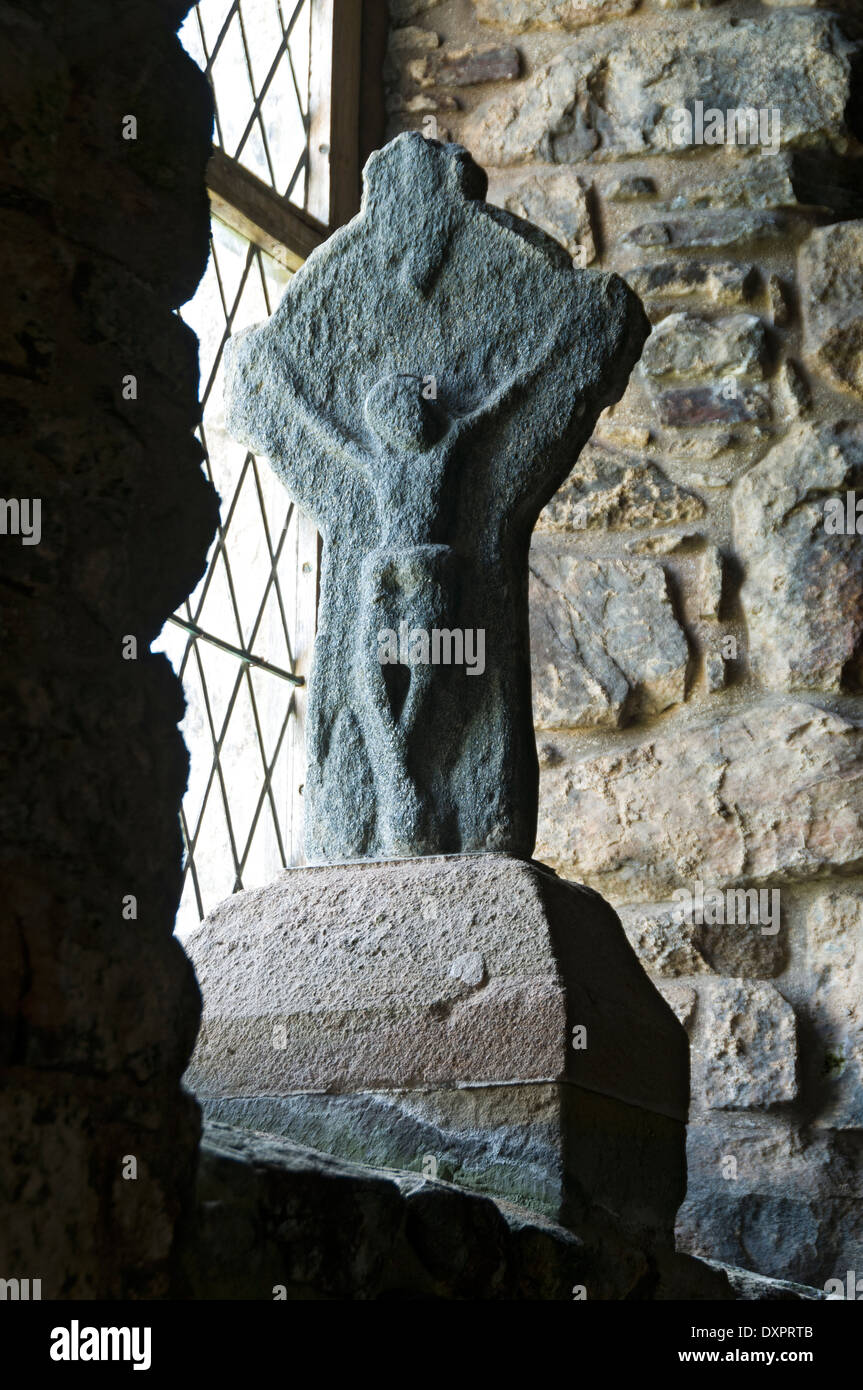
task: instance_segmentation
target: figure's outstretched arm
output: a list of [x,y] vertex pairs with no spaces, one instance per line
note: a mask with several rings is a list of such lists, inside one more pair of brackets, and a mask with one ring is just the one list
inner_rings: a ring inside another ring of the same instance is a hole
[[324,512],[348,485],[369,487],[369,468],[365,453],[321,412],[312,411],[305,401],[289,363],[272,330],[270,323],[238,333],[227,342],[225,354],[225,396],[226,428],[229,434],[254,452],[266,456],[296,503],[321,527],[325,519]]
[[621,397],[650,327],[638,298],[617,275],[572,270],[561,272],[561,290],[554,319],[521,368],[498,387],[477,410],[459,421],[459,428],[480,440],[493,420],[495,445],[491,457],[491,486],[501,514],[520,506],[538,512],[571,470],[601,411]]

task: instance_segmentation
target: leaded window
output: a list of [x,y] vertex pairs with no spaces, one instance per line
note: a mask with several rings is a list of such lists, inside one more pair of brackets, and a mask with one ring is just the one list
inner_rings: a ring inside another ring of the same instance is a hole
[[319,544],[313,525],[295,509],[267,464],[226,436],[222,398],[224,346],[231,335],[270,316],[293,273],[352,206],[354,174],[350,149],[340,149],[331,103],[335,64],[359,53],[346,42],[345,22],[357,0],[199,0],[181,28],[180,39],[212,83],[215,105],[214,151],[208,170],[212,218],[210,262],[195,295],[179,312],[199,337],[204,468],[221,498],[220,521],[203,580],[166,625],[155,649],[165,651],[184,684],[187,708],[181,728],[190,753],[190,777],[180,816],[185,848],[183,889],[176,930],[184,935],[227,894],[269,881],[279,869],[302,862],[302,805],[305,687],[315,629]]

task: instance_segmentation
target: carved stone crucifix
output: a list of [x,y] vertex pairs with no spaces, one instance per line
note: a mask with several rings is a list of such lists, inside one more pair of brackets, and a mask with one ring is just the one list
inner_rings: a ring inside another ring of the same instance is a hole
[[487,179],[465,150],[408,132],[369,158],[361,213],[309,257],[267,324],[232,338],[227,351],[227,428],[234,437],[268,458],[293,499],[316,523],[324,539],[320,611],[307,713],[306,851],[311,862],[504,850],[529,858],[535,837],[539,777],[532,724],[527,585],[529,539],[538,514],[568,474],[603,408],[620,398],[650,328],[639,301],[618,276],[576,270],[564,249],[530,224],[483,202]]

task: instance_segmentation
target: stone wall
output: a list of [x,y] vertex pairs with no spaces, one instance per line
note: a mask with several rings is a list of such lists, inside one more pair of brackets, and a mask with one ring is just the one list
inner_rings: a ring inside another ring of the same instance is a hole
[[276,1136],[205,1121],[196,1188],[197,1202],[178,1249],[177,1296],[189,1299],[344,1300],[667,1301],[820,1301],[825,1293],[666,1250],[648,1255],[605,1219],[598,1227],[581,1223],[577,1235],[536,1213],[411,1171],[369,1167],[335,1158]]
[[[668,0],[391,0],[392,33],[386,66],[390,135],[409,127],[462,142],[489,171],[491,200],[546,227],[583,264],[618,270],[643,297],[655,328],[623,402],[609,413],[537,527],[532,558],[535,713],[543,777],[537,858],[602,892],[617,909],[644,964],[690,1031],[693,1060],[689,1194],[678,1224],[683,1248],[781,1277],[819,1283],[863,1263],[863,668],[863,552],[857,535],[825,530],[825,504],[863,486],[863,194],[859,73],[860,8],[719,3],[701,9]],[[764,108],[763,146],[676,145],[680,109]],[[726,898],[726,890],[764,890],[760,899]],[[707,922],[698,923],[698,892],[707,893]],[[712,923],[719,895],[730,923]],[[690,923],[681,889],[697,899]]]
[[1,411],[4,437],[4,500],[40,502],[41,535],[0,534],[3,713],[0,916],[0,1067],[2,1071],[0,1277],[41,1280],[41,1298],[152,1297],[166,1292],[176,1219],[191,1194],[199,1126],[197,1106],[178,1084],[197,1032],[200,1002],[191,968],[171,933],[180,889],[181,845],[177,814],[188,761],[177,728],[183,693],[166,660],[148,653],[165,620],[200,577],[216,518],[216,498],[203,476],[193,432],[198,412],[197,342],[172,311],[192,293],[207,261],[208,211],[204,179],[212,121],[210,89],[174,37],[186,3],[148,0],[0,3],[2,288]]

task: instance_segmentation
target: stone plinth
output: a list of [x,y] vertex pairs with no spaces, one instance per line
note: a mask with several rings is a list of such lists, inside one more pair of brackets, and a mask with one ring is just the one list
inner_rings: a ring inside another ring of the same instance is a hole
[[204,995],[204,1023],[186,1080],[210,1117],[284,1135],[328,1153],[378,1166],[415,1170],[519,1203],[572,1226],[598,1206],[652,1241],[670,1241],[674,1215],[685,1191],[684,1131],[688,1100],[688,1053],[685,1033],[638,963],[614,912],[596,893],[559,879],[542,865],[502,855],[476,855],[312,867],[287,871],[268,887],[236,895],[219,906],[187,943]]

